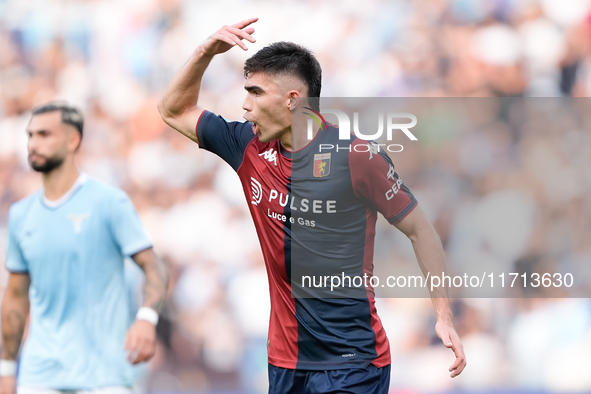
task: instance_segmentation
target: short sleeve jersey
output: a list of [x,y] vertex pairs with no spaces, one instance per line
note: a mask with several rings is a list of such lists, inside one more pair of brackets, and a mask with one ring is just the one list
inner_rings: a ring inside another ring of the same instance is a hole
[[133,382],[133,370],[126,358],[124,347],[125,336],[131,322],[124,272],[124,259],[152,245],[128,196],[120,190],[106,185],[83,174],[68,194],[56,204],[46,201],[42,190],[12,205],[9,215],[6,267],[11,273],[29,273],[31,281],[29,293],[31,317],[28,336],[21,354],[18,380],[19,385],[44,388],[81,390],[112,386],[131,386]]
[[[271,312],[268,341],[268,360],[271,365],[292,369],[325,370],[365,367],[371,363],[379,367],[390,364],[389,344],[376,310],[373,289],[367,288],[361,297],[294,297],[296,280],[295,273],[309,268],[316,272],[340,270],[348,275],[372,275],[375,228],[378,211],[392,224],[401,220],[417,205],[417,201],[395,171],[393,163],[386,153],[373,143],[353,138],[349,141],[338,141],[338,129],[331,125],[322,128],[308,145],[299,151],[291,152],[284,150],[278,139],[264,144],[254,134],[252,124],[247,122],[232,122],[205,110],[197,124],[197,135],[199,146],[218,155],[234,168],[239,176],[258,235],[267,270],[271,301]],[[321,146],[340,145],[339,151],[321,151]]]

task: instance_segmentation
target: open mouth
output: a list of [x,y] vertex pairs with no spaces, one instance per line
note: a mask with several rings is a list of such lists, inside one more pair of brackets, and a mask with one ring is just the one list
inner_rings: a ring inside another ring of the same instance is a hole
[[253,123],[252,129],[254,134],[257,136],[261,135],[260,134],[260,130],[257,124],[255,123]]

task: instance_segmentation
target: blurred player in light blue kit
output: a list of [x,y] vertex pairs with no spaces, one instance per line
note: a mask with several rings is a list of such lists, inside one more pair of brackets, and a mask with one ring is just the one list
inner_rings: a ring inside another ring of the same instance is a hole
[[[9,213],[6,267],[11,272],[2,304],[2,350],[0,364],[0,394],[43,394],[58,393],[66,390],[91,391],[103,394],[132,392],[132,365],[148,360],[154,355],[158,314],[166,293],[167,277],[164,265],[154,252],[150,241],[128,196],[122,191],[93,179],[78,171],[74,160],[83,135],[83,116],[79,110],[62,103],[50,103],[35,109],[27,129],[29,161],[33,169],[43,174],[43,189],[12,205]],[[124,258],[129,255],[145,273],[144,303],[138,312],[135,322],[131,322],[124,275]],[[16,363],[30,306],[31,315],[28,335],[20,360],[17,389]]]

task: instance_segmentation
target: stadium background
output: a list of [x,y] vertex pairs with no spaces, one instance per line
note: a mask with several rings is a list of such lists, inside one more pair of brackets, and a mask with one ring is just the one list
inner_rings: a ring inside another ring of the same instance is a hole
[[[297,1],[258,1],[122,0],[114,1],[0,0],[0,255],[4,256],[8,206],[40,186],[40,176],[30,171],[26,159],[26,126],[32,106],[59,97],[81,107],[86,114],[86,132],[78,163],[84,171],[128,191],[171,274],[171,289],[161,326],[158,355],[137,373],[140,392],[251,393],[266,392],[266,334],[269,310],[267,282],[259,246],[238,181],[230,167],[163,125],[155,105],[168,82],[198,43],[221,26],[252,16],[261,17],[255,26],[257,42],[245,53],[236,49],[214,59],[205,76],[200,101],[206,107],[231,119],[242,119],[243,79],[241,71],[245,58],[272,41],[291,40],[313,49],[323,68],[323,96],[589,96],[591,92],[591,2],[587,0],[497,0]],[[460,378],[449,379],[447,370],[453,358],[434,336],[432,310],[429,299],[383,299],[378,304],[393,350],[392,393],[446,392],[591,392],[591,304],[588,299],[514,301],[507,299],[457,300],[454,304],[457,329],[464,343],[469,365]],[[549,134],[540,139],[485,133],[481,139],[466,139],[463,148],[489,160],[449,162],[462,150],[455,138],[437,140],[437,159],[395,164],[415,194],[439,193],[438,208],[430,214],[446,246],[461,244],[470,229],[455,195],[430,187],[429,169],[438,168],[438,178],[452,182],[466,179],[481,185],[465,198],[474,203],[500,204],[489,185],[500,175],[493,170],[497,159],[509,155],[534,167],[518,173],[516,179],[536,197],[526,201],[526,210],[545,212],[556,202],[549,197],[565,178],[588,180],[571,187],[552,217],[538,225],[535,236],[552,246],[555,260],[591,263],[589,180],[591,134],[588,129],[572,130],[567,138]],[[381,233],[402,236],[384,227]],[[0,270],[3,288],[8,274]],[[525,251],[514,260],[530,258]],[[538,167],[546,176],[536,176]]]

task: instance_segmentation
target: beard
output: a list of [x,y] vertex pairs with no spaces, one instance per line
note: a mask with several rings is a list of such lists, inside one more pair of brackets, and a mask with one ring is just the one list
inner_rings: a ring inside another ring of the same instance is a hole
[[29,159],[31,166],[35,171],[40,172],[46,174],[61,166],[64,161],[64,157],[53,157],[49,158],[42,156],[41,157],[45,158],[45,161],[41,163],[34,162]]

